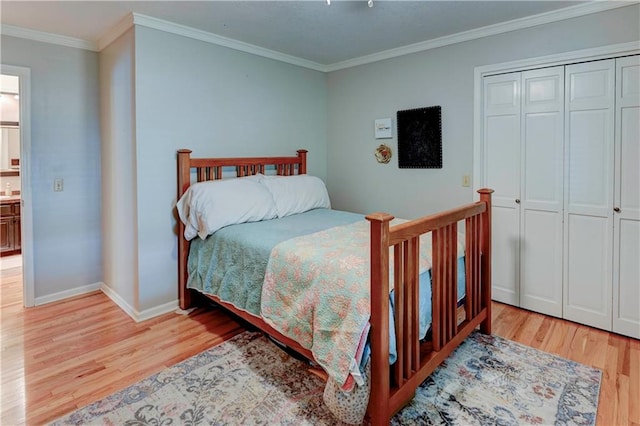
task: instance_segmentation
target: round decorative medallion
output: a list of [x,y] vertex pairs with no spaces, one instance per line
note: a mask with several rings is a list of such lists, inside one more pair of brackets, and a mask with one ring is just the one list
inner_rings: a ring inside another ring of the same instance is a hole
[[388,145],[382,144],[376,148],[375,152],[375,156],[378,162],[381,163],[385,164],[389,162],[392,156],[392,151],[391,149]]

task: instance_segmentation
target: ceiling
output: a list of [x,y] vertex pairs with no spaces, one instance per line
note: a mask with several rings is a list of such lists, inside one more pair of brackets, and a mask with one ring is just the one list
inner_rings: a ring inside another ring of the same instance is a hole
[[412,1],[374,0],[373,7],[369,7],[366,0],[351,1],[333,0],[329,6],[324,0],[286,1],[13,1],[1,0],[0,5],[0,21],[5,26],[18,27],[75,38],[99,46],[100,40],[131,12],[185,26],[326,66],[410,45],[570,7],[575,8],[586,2],[572,1]]

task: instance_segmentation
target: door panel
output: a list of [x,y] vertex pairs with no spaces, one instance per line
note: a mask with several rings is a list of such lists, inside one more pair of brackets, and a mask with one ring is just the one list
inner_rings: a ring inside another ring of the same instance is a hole
[[492,298],[497,301],[519,306],[519,290],[517,285],[519,272],[518,262],[520,243],[518,217],[511,208],[505,208],[497,206],[492,206],[492,222],[497,225],[492,226]]
[[616,166],[614,198],[614,207],[619,209],[614,215],[614,247],[613,306],[613,331],[640,339],[640,170],[640,56],[616,59],[616,119],[615,162]]
[[486,124],[487,155],[486,168],[486,184],[495,191],[491,201],[500,206],[513,207],[514,200],[519,197],[519,165],[517,161],[519,150],[518,144],[519,138],[519,118],[513,115],[504,116],[487,117]]
[[623,219],[618,222],[618,252],[615,267],[619,270],[618,282],[615,287],[614,308],[614,320],[613,331],[636,338],[640,338],[640,266],[639,262],[640,256],[640,221]]
[[495,191],[492,197],[492,210],[493,220],[501,226],[493,226],[492,295],[493,299],[502,302],[517,305],[519,300],[518,289],[519,261],[519,205],[515,201],[519,199],[520,183],[520,73],[486,77],[483,84],[484,96],[483,131],[484,136],[483,167],[482,176],[484,181],[483,185],[491,188]]
[[520,231],[520,306],[554,316],[562,316],[562,280],[563,244],[562,235],[563,207],[564,94],[564,67],[556,67],[522,72],[522,85],[524,89],[522,111],[522,148],[521,169],[522,173]]
[[569,215],[568,221],[564,223],[567,230],[567,258],[569,259],[565,282],[564,318],[581,323],[604,329],[611,329],[611,295],[610,286],[606,284],[611,282],[611,232],[610,221],[604,221],[600,218],[583,215]]
[[559,212],[562,208],[562,168],[564,120],[562,111],[557,112],[535,113],[525,115],[524,178],[523,200],[532,207],[539,208],[548,208]]
[[615,76],[614,59],[567,66],[565,70],[566,91],[565,120],[565,189],[564,228],[565,238],[563,312],[564,318],[604,329],[611,329],[613,226],[614,108],[614,88]]
[[617,176],[619,179],[619,198],[620,202],[615,204],[621,208],[623,212],[638,215],[640,211],[640,147],[638,141],[640,133],[640,106],[636,106],[622,107],[620,113],[620,124],[618,127],[621,133],[620,154],[620,159]]
[[530,209],[526,209],[523,216],[521,246],[521,282],[520,295],[521,307],[557,317],[562,317],[562,262],[563,256],[562,233],[562,214],[551,211],[538,211]]
[[571,213],[594,214],[601,216],[608,216],[611,209],[613,185],[613,133],[612,129],[613,119],[612,108],[595,110],[571,111],[569,115],[568,164],[569,205]]

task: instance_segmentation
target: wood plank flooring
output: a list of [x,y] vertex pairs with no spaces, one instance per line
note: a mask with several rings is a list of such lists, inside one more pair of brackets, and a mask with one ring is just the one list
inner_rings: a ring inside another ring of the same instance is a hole
[[[136,324],[100,291],[72,299],[28,309],[22,308],[21,287],[22,278],[20,267],[0,272],[0,342],[1,346],[0,359],[0,425],[42,424],[108,395],[221,342],[242,331],[244,326],[218,309],[198,309],[189,316],[172,313]],[[494,334],[601,369],[603,373],[597,424],[602,426],[619,425],[640,425],[640,341],[500,304],[494,302],[493,311]]]
[[0,388],[1,425],[42,424],[126,387],[171,365],[175,364],[223,341],[244,330],[240,324],[218,309],[198,309],[187,316],[171,313],[140,323],[134,321],[101,292],[96,292],[69,300],[28,309],[22,307],[20,270],[1,271],[0,310],[1,377]]

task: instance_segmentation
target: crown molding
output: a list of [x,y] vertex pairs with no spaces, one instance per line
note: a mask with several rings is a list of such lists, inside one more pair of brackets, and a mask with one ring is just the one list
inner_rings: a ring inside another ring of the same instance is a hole
[[224,37],[200,30],[163,20],[135,13],[132,13],[134,25],[138,25],[149,28],[159,30],[213,44],[256,55],[302,67],[322,72],[326,72],[326,65],[321,64],[300,58],[232,39]]
[[3,24],[0,27],[0,34],[6,36],[10,36],[58,45],[75,48],[93,51],[98,51],[98,48],[96,44],[88,41],[72,37],[34,30],[26,28]]
[[112,28],[106,33],[99,38],[97,44],[98,51],[102,50],[112,43],[134,25],[134,17],[131,12],[124,17]]
[[500,34],[564,20],[609,10],[638,4],[638,1],[604,1],[600,0],[589,3],[574,6],[527,17],[513,20],[459,33],[384,51],[336,63],[326,66],[326,72],[335,71],[415,53]]

